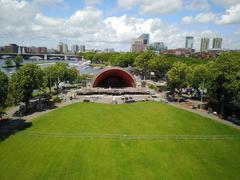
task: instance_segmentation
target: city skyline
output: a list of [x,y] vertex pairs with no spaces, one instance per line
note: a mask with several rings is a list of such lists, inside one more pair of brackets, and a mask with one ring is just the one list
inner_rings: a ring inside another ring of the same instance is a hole
[[68,0],[34,0],[30,1],[2,0],[0,4],[0,47],[10,43],[15,43],[24,46],[33,46],[55,48],[59,42],[64,42],[69,45],[84,44],[91,49],[100,49],[113,48],[119,51],[129,51],[131,47],[131,38],[138,37],[143,33],[149,33],[151,38],[150,43],[157,42],[164,42],[169,49],[185,47],[185,42],[186,36],[194,36],[194,42],[193,48],[199,51],[200,47],[201,38],[209,38],[210,49],[214,37],[221,37],[224,41],[221,48],[234,49],[240,49],[240,30],[239,26],[240,22],[240,0],[208,0],[170,0],[166,2],[161,1],[137,0],[120,1],[100,0],[76,1]]

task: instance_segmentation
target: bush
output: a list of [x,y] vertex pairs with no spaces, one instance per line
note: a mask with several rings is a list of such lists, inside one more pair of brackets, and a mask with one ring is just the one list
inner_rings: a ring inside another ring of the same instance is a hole
[[9,59],[5,61],[5,65],[8,67],[12,67],[13,66],[12,61],[13,60]]
[[61,103],[62,99],[61,101],[61,98],[60,98],[57,96],[52,99],[53,103]]
[[148,87],[151,89],[156,90],[157,89],[156,85],[152,84],[148,84]]
[[158,87],[158,91],[163,92],[164,91],[168,91],[168,87],[163,85],[159,86]]

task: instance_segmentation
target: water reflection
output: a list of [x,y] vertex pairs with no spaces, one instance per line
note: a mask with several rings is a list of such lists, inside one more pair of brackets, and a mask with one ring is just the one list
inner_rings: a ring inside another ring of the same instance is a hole
[[[51,65],[52,65],[56,62],[67,62],[70,67],[74,67],[79,70],[80,74],[95,74],[99,72],[100,70],[101,69],[90,67],[92,66],[86,65],[81,65],[76,61],[70,61],[52,60],[46,60],[48,61],[42,60],[38,61],[34,60],[25,60],[24,59],[23,64],[32,63],[37,64],[43,68],[48,66]],[[2,66],[5,66],[5,61],[7,60],[1,59],[0,60],[0,70],[9,75],[13,74],[16,70],[16,68],[15,67],[11,68],[2,68]]]

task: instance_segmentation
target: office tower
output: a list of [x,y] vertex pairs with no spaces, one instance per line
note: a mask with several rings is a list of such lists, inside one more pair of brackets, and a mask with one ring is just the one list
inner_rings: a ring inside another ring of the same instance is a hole
[[63,44],[63,48],[62,52],[64,53],[68,53],[68,45],[67,44]]
[[8,52],[14,53],[18,53],[19,47],[17,44],[11,44],[4,46],[4,50]]
[[150,46],[151,49],[157,51],[166,50],[167,49],[167,45],[166,47],[163,42],[153,42],[155,43],[151,43]]
[[75,53],[79,51],[79,46],[77,45],[72,45],[71,47],[71,51]]
[[141,52],[147,50],[147,44],[144,44],[144,40],[142,39],[136,38],[138,39],[132,39],[131,50],[133,52]]
[[63,43],[61,41],[58,45],[57,50],[62,53],[63,51]]
[[142,34],[142,35],[137,38],[138,39],[143,41],[143,44],[148,45],[149,43],[150,35],[145,33]]
[[201,38],[201,42],[200,51],[207,51],[209,47],[209,38]]
[[131,47],[131,51],[134,52],[139,52],[147,50],[147,48],[149,44],[150,35],[145,33],[142,34],[142,35],[137,38],[132,39]]
[[85,52],[85,45],[80,45],[80,52]]
[[194,37],[190,36],[189,36],[186,37],[185,48],[188,49],[193,49],[193,45]]
[[214,49],[221,49],[222,45],[222,38],[215,37],[217,38],[213,38],[213,42],[212,47]]

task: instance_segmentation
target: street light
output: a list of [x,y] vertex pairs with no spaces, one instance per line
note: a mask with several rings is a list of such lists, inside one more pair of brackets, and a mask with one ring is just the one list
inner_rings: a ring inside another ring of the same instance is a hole
[[205,92],[206,94],[207,90],[204,86],[205,86],[205,78],[203,78],[203,81],[202,86],[199,87],[199,89],[201,93],[201,100],[200,109],[202,109],[203,101],[203,97]]

